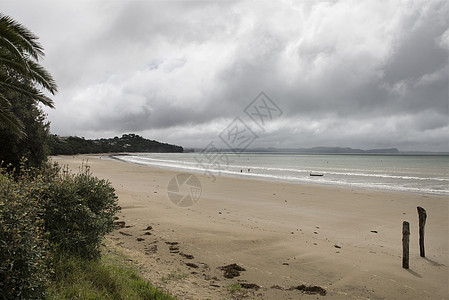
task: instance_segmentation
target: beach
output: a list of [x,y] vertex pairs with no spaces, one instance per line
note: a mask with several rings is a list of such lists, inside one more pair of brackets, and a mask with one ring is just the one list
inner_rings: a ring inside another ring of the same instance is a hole
[[[106,242],[128,255],[147,279],[181,299],[230,299],[246,296],[251,299],[314,299],[319,298],[356,299],[448,299],[449,265],[449,197],[442,195],[381,191],[345,187],[290,183],[221,176],[213,177],[195,173],[201,185],[197,203],[189,207],[177,207],[168,197],[168,184],[178,171],[123,162],[104,155],[79,155],[74,156],[56,156],[53,160],[75,171],[87,160],[93,175],[109,180],[116,190],[122,210],[118,215],[121,226],[109,235]],[[427,212],[425,235],[426,259],[419,256],[417,206],[422,206]],[[410,222],[410,269],[402,269],[402,221]],[[235,263],[244,269],[237,277],[226,278],[220,267]],[[295,288],[301,285],[321,287],[327,294],[309,294]],[[236,283],[249,287],[231,291],[230,286]]]

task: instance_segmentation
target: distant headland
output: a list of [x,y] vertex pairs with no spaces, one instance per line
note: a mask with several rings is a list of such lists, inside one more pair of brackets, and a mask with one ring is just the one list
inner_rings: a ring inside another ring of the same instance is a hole
[[174,153],[183,153],[183,147],[179,146],[147,139],[135,134],[125,134],[120,137],[95,139],[96,140],[87,139],[80,137],[72,136],[64,137],[56,135],[50,135],[49,141],[50,155],[67,155],[97,153],[141,152]]

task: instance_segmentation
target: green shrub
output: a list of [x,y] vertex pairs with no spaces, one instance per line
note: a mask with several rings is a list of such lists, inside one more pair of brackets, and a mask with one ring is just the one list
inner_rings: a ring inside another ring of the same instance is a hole
[[39,185],[35,182],[25,180],[16,182],[10,175],[0,173],[0,298],[9,299],[14,299],[18,298],[27,299],[39,299],[43,297],[45,292],[45,284],[48,277],[48,262],[46,237],[43,228],[43,221],[40,217],[41,210],[38,196]]
[[94,258],[99,256],[99,248],[101,241],[105,235],[111,232],[114,228],[113,222],[115,214],[120,208],[117,204],[117,197],[114,189],[108,181],[96,178],[90,172],[88,167],[82,166],[78,174],[71,174],[67,169],[60,171],[58,176],[54,176],[52,180],[44,184],[43,190],[44,204],[43,202],[44,212],[43,217],[45,221],[45,227],[49,234],[49,241],[59,250],[78,255],[87,258]]
[[99,256],[99,248],[101,241],[105,235],[113,230],[114,215],[119,209],[114,189],[108,181],[98,179],[92,175],[87,167],[82,167],[79,173],[75,174],[70,173],[67,169],[62,171],[60,166],[47,164],[42,169],[27,169],[23,167],[27,162],[24,160],[19,171],[12,170],[11,175],[0,171],[0,299],[42,299],[45,295],[45,285],[51,270],[51,258],[49,254],[66,253],[75,254],[81,258],[94,258]]

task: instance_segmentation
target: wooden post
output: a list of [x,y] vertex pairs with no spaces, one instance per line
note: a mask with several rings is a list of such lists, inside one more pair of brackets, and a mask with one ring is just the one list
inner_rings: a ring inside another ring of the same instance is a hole
[[409,238],[410,232],[409,223],[406,221],[404,221],[403,224],[402,232],[403,238],[402,236],[403,250],[403,254],[402,267],[406,269],[409,269]]
[[420,255],[421,257],[425,257],[424,237],[426,220],[427,216],[426,211],[425,209],[419,206],[417,208],[419,219],[419,237]]

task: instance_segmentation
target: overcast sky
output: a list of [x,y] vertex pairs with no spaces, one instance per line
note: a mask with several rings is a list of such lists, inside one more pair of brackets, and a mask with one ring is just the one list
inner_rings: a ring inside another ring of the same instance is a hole
[[[90,138],[119,136],[124,133],[136,133],[148,138],[189,147],[203,147],[212,142],[220,143],[220,136],[237,118],[257,135],[251,146],[289,148],[293,147],[340,146],[366,149],[396,147],[402,150],[449,151],[449,66],[449,2],[445,0],[387,1],[371,0],[307,1],[66,1],[35,1],[3,0],[0,11],[11,16],[38,35],[47,55],[41,63],[54,75],[60,91],[54,98],[57,109],[47,110],[52,133]],[[263,124],[245,114],[261,99],[252,102],[263,91],[272,101],[265,99],[273,114]]]

